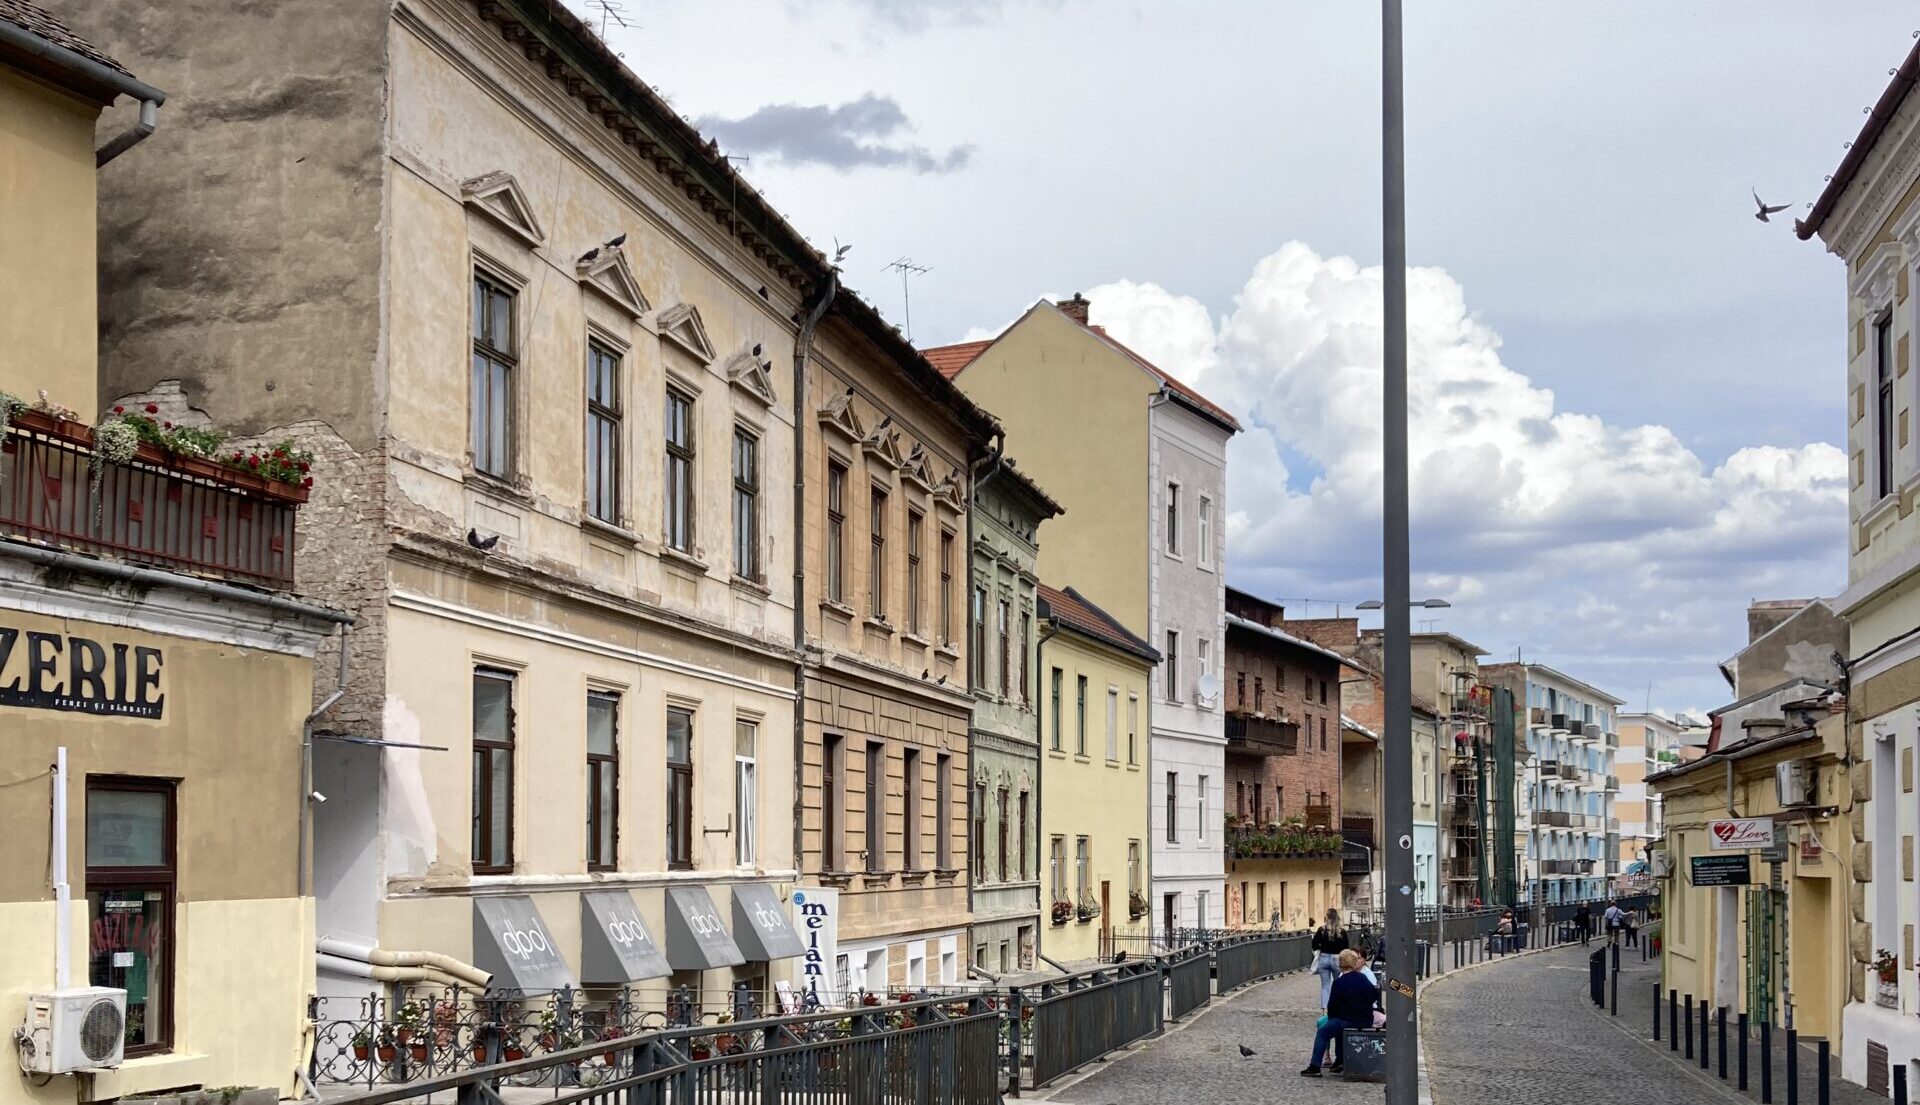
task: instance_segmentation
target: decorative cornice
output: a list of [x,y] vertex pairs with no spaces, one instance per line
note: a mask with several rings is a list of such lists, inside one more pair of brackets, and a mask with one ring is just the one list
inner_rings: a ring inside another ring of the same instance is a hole
[[[1878,229],[1885,224],[1920,173],[1920,126],[1916,126],[1916,117],[1920,115],[1913,98],[1908,99],[1889,128],[1898,127],[1898,138],[1889,144],[1889,136],[1883,135],[1869,160],[1870,164],[1848,191],[1856,193],[1863,178],[1872,182],[1854,201],[1845,205],[1845,212],[1836,222],[1830,222],[1834,232],[1827,239],[1830,250],[1849,262],[1856,260]],[[1886,156],[1877,156],[1884,149]]]
[[1884,242],[1856,270],[1855,276],[1850,283],[1850,294],[1864,302],[1870,312],[1891,304],[1903,257],[1902,246],[1897,242]]

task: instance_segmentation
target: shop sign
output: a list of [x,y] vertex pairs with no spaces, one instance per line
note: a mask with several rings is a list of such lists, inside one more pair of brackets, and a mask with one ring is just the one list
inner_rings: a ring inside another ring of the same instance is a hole
[[795,926],[799,930],[804,947],[802,955],[801,984],[809,1005],[827,1007],[834,1004],[838,988],[834,975],[838,954],[837,928],[838,918],[838,889],[810,887],[793,891],[790,898]]
[[1749,856],[1742,855],[1690,857],[1692,884],[1697,887],[1742,886],[1751,884]]
[[81,635],[26,631],[0,625],[0,706],[153,719],[161,718],[166,698],[161,687],[164,657],[161,649],[116,642],[105,643]]
[[1772,818],[1740,818],[1708,821],[1707,826],[1710,849],[1714,851],[1743,851],[1759,848],[1769,848],[1776,842]]
[[1824,847],[1810,824],[1802,830],[1799,845],[1799,859],[1804,864],[1816,864],[1822,861],[1824,853]]

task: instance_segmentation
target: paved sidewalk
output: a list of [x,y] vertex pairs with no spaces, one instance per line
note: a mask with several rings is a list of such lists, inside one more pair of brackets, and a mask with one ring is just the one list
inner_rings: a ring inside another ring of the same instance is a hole
[[[1319,1012],[1319,985],[1314,975],[1294,974],[1250,987],[1224,999],[1216,998],[1207,1011],[1190,1015],[1185,1026],[1170,1025],[1165,1036],[1090,1068],[1093,1073],[1065,1087],[1026,1095],[1031,1098],[1089,1105],[1163,1105],[1180,1102],[1282,1102],[1288,1105],[1372,1105],[1384,1099],[1384,1089],[1378,1084],[1348,1083],[1333,1075],[1316,1080],[1299,1077],[1298,1071],[1306,1065]],[[1238,1050],[1243,1043],[1257,1052],[1252,1058],[1243,1058]]]

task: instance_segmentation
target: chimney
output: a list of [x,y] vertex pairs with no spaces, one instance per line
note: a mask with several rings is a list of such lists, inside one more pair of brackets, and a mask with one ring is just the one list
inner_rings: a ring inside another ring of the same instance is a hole
[[1088,317],[1090,302],[1080,293],[1076,292],[1071,299],[1059,302],[1055,305],[1064,313],[1083,326],[1088,325]]

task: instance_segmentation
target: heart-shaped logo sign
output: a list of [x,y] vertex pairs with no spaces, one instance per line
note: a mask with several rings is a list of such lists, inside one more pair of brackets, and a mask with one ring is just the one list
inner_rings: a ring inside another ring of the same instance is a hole
[[1738,830],[1738,826],[1732,822],[1719,822],[1712,825],[1712,830],[1719,839],[1724,842],[1732,840]]

